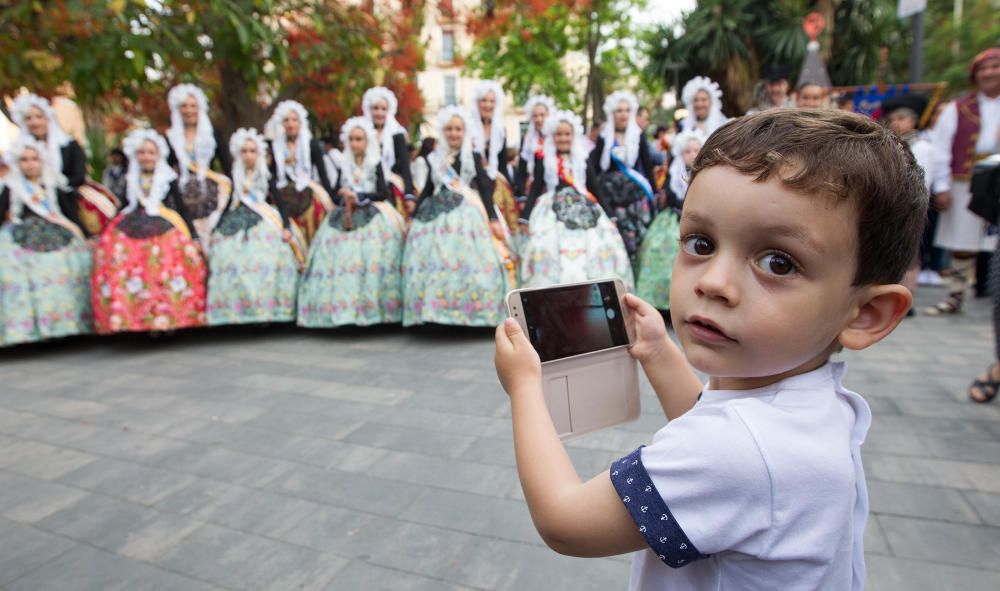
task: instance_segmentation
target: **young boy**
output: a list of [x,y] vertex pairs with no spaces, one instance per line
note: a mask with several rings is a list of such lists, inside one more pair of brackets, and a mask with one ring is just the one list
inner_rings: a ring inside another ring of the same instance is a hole
[[[674,265],[670,298],[672,322],[684,353],[672,342],[656,309],[632,295],[625,297],[637,334],[630,353],[639,360],[670,422],[646,445],[612,464],[609,471],[582,483],[550,420],[543,397],[539,358],[515,322],[508,320],[497,329],[495,362],[500,380],[510,396],[518,473],[533,520],[545,543],[562,554],[599,557],[635,551],[630,589],[862,589],[864,582],[863,531],[869,508],[860,450],[872,415],[862,397],[840,386],[846,366],[829,360],[838,349],[862,350],[889,335],[910,307],[911,294],[898,282],[913,258],[923,226],[928,197],[919,168],[902,142],[872,120],[841,112],[773,110],[742,118],[719,129],[705,144],[695,163],[680,223],[681,251]],[[704,387],[692,367],[710,376]]]

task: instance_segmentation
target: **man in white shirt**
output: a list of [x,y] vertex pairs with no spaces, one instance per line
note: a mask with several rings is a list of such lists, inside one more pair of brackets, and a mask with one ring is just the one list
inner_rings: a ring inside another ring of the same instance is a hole
[[937,166],[947,166],[951,175],[941,175],[933,182],[934,204],[941,211],[934,243],[938,247],[952,252],[952,273],[948,282],[949,296],[944,300],[925,311],[931,315],[953,314],[961,311],[966,290],[971,282],[976,263],[976,252],[991,252],[996,246],[996,236],[987,236],[988,223],[967,210],[971,196],[969,183],[975,162],[1000,151],[1000,48],[989,48],[975,57],[970,66],[970,79],[978,91],[962,97],[945,107],[930,135],[935,150]]

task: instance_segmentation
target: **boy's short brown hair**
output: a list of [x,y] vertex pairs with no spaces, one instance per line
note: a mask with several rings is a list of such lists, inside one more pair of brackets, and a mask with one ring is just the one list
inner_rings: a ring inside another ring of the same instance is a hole
[[858,244],[854,285],[898,283],[913,262],[924,229],[929,198],[922,171],[905,143],[871,119],[850,113],[832,110],[774,109],[734,120],[717,130],[706,142],[692,166],[691,183],[700,171],[713,166],[730,166],[762,183],[776,173],[787,187],[804,194],[822,194],[852,201],[858,213]]

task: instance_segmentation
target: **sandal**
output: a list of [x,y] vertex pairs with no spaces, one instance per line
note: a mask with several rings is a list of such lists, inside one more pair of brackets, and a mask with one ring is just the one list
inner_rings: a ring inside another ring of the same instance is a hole
[[929,316],[938,316],[959,314],[962,310],[962,305],[963,301],[961,296],[952,294],[948,296],[942,301],[932,306],[925,309],[924,313]]
[[[970,399],[974,402],[982,404],[988,403],[995,399],[1000,391],[1000,379],[994,379],[996,369],[998,369],[998,363],[990,366],[983,376],[974,379],[967,392]],[[977,391],[981,398],[973,394]]]

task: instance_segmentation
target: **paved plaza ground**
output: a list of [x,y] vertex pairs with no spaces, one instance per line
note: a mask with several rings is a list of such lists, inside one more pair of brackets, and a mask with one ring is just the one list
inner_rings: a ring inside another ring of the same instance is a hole
[[[141,336],[105,339],[92,338],[0,351],[0,590],[14,591],[274,589],[359,590],[605,590],[626,588],[630,558],[575,559],[558,556],[543,545],[531,525],[514,469],[508,402],[492,372],[492,331],[447,329],[404,330],[398,327],[321,332],[271,327],[190,332],[156,342]],[[869,590],[1000,589],[1000,404],[974,405],[964,398],[969,377],[983,370],[993,354],[988,304],[980,299],[960,318],[911,318],[885,342],[862,355],[848,354],[847,386],[866,395],[876,419],[864,450],[872,510],[866,536]],[[575,440],[570,451],[580,473],[589,477],[648,440],[664,420],[646,384],[640,421]],[[923,304],[934,300],[939,290],[919,294]]]

